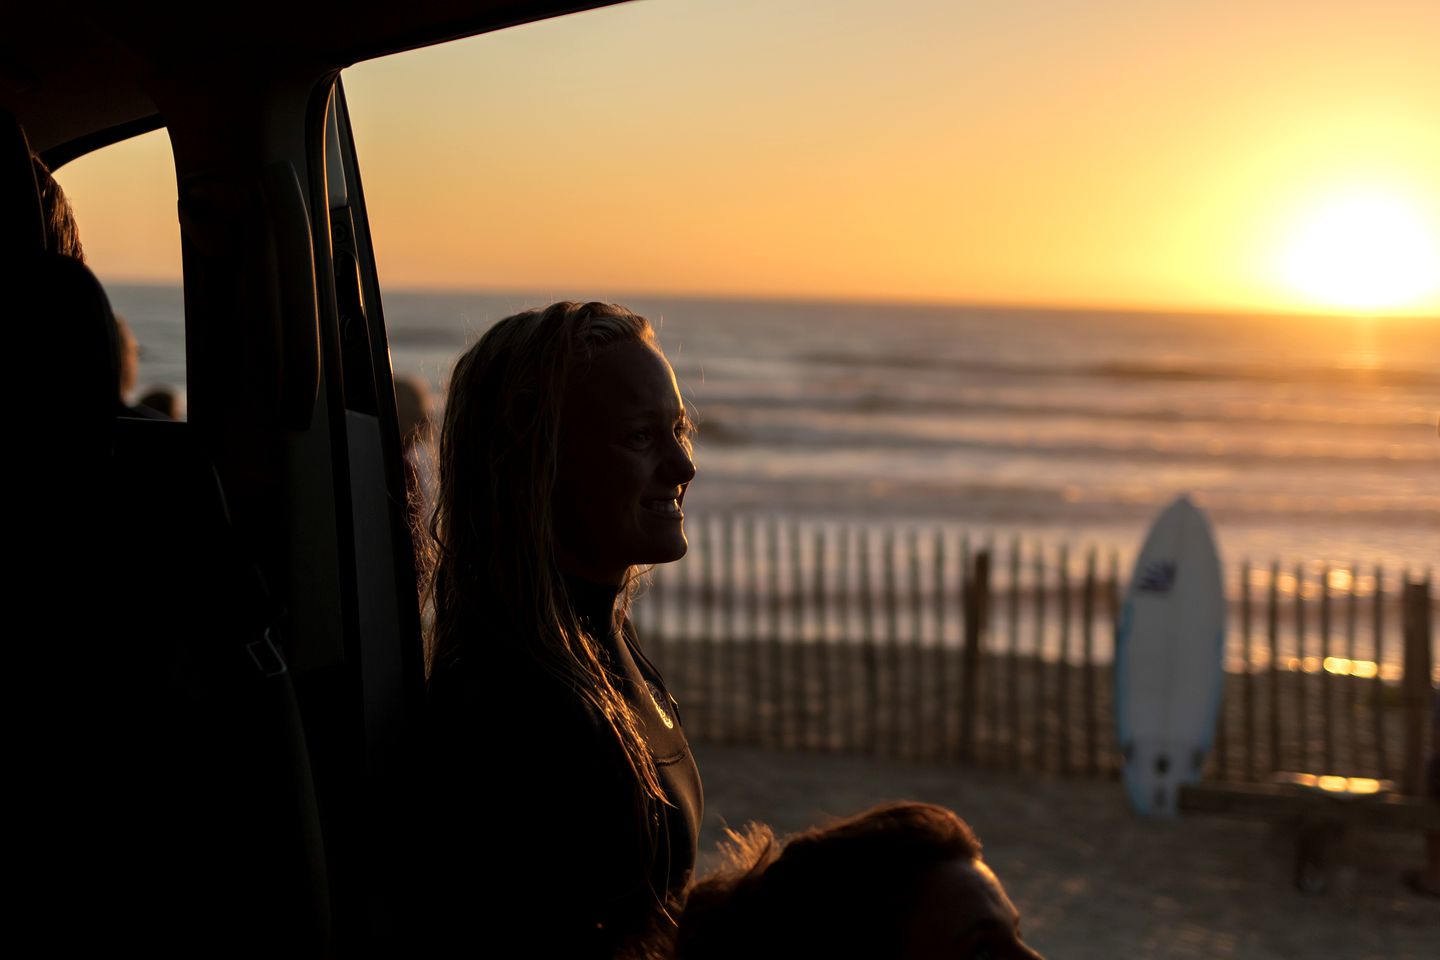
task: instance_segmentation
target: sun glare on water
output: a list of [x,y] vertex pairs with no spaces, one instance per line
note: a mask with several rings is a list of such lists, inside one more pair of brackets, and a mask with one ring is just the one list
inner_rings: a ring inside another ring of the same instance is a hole
[[1336,197],[1314,209],[1298,224],[1280,265],[1285,285],[1315,306],[1364,311],[1399,309],[1418,305],[1440,289],[1440,227],[1424,215],[1420,206],[1392,193],[1370,192]]

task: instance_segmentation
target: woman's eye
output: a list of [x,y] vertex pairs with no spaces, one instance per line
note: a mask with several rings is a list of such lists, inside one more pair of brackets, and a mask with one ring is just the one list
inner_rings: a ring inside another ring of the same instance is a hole
[[648,444],[651,439],[651,431],[648,429],[634,430],[627,438],[627,442],[635,446],[642,446]]

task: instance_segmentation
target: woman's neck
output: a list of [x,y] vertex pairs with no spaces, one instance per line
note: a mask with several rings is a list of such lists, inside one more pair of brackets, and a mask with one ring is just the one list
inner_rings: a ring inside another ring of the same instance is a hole
[[564,579],[570,605],[578,617],[589,622],[590,629],[602,633],[608,633],[613,626],[615,605],[621,591],[620,586],[601,583],[567,574]]

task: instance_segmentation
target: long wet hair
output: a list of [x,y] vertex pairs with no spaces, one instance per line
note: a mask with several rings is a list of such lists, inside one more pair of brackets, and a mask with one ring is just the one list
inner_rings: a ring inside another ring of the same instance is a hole
[[[645,318],[612,304],[561,302],[501,319],[459,358],[450,381],[439,444],[437,501],[429,523],[432,575],[427,589],[434,613],[426,652],[429,673],[466,658],[477,659],[504,643],[519,662],[530,662],[569,689],[610,728],[638,787],[639,810],[648,825],[664,795],[638,719],[602,664],[600,649],[573,609],[557,559],[554,498],[566,393],[603,349],[632,340],[658,349],[652,327]],[[639,570],[633,567],[626,575],[615,613],[617,630],[624,619]]]

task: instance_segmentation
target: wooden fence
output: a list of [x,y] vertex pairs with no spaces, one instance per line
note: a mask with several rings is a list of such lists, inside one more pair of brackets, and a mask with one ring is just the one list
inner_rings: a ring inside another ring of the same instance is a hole
[[[649,650],[682,704],[687,731],[695,740],[991,765],[1072,775],[1113,776],[1118,769],[1113,720],[1113,636],[1126,570],[1117,555],[1023,543],[977,543],[953,531],[785,521],[746,515],[691,522],[691,556],[659,570],[633,610]],[[1225,572],[1230,596],[1225,696],[1208,778],[1259,781],[1279,770],[1394,779],[1412,793],[1419,788],[1436,666],[1430,578],[1337,566],[1245,562]]]

